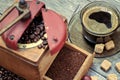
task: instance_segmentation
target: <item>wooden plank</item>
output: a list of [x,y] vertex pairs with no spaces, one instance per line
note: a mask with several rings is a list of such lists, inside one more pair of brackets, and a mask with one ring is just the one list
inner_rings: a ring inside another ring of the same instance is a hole
[[106,80],[106,78],[101,75],[94,70],[93,70],[90,68],[87,75],[93,76],[97,76],[98,78],[98,80]]

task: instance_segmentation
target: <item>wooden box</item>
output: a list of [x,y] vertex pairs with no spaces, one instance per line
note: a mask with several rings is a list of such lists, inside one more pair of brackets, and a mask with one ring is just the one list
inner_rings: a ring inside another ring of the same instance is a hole
[[[64,46],[61,50],[57,56],[48,70],[45,75],[43,79],[46,80],[81,80],[81,78],[85,75],[92,64],[94,55],[89,53],[86,51],[80,48],[79,48],[76,46],[67,42],[66,42]],[[61,67],[61,66],[65,66],[66,67]],[[77,67],[75,70],[76,65]],[[73,75],[70,74],[75,74]],[[75,71],[77,72],[74,72]]]
[[[50,80],[52,79],[47,76],[46,75],[54,62],[52,61],[55,61],[59,55],[57,54],[59,53],[60,55],[62,50],[63,50],[64,53],[64,50],[69,49],[66,51],[68,51],[67,53],[71,52],[70,50],[76,51],[78,52],[85,57],[81,66],[82,67],[78,67],[77,73],[75,75],[73,79],[74,80],[80,80],[85,73],[86,75],[86,73],[91,65],[93,60],[93,57],[95,57],[91,54],[82,49],[79,48],[74,45],[67,42],[66,42],[64,46],[60,52],[59,52],[54,55],[51,55],[47,46],[45,49],[38,49],[37,47],[29,49],[22,50],[16,51],[11,49],[7,47],[6,46],[2,39],[1,38],[0,36],[0,65],[9,70],[17,74],[18,75],[19,75],[27,80]],[[68,58],[72,58],[71,57],[74,59],[68,59],[71,61],[75,59],[78,59],[82,57],[76,58],[77,57],[72,57],[72,55],[68,56]],[[64,56],[63,59],[65,59]],[[73,65],[75,66],[74,63]]]
[[42,80],[43,78],[43,77],[47,71],[53,61],[57,55],[57,52],[56,54],[51,56],[50,52],[49,51],[48,47],[45,49],[38,49],[37,47],[29,49],[16,51],[11,49],[7,47],[6,46],[1,37],[0,38],[0,65],[9,70],[17,74],[18,75],[19,75],[27,80]]

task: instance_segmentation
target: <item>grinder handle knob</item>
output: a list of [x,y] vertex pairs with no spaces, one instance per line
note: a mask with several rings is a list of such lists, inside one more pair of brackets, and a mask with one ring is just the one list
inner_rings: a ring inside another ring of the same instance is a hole
[[27,8],[27,2],[24,0],[20,0],[19,3],[19,7],[23,9],[26,8]]

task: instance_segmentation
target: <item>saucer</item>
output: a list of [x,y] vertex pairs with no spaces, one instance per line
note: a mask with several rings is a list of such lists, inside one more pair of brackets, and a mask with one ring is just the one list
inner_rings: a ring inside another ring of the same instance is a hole
[[[93,44],[88,41],[83,37],[82,28],[81,22],[80,19],[81,21],[80,17],[80,13],[79,12],[75,14],[74,15],[71,19],[69,23],[69,28],[68,26],[69,34],[69,38],[70,42],[83,49],[91,53],[93,53],[94,52],[94,48],[95,44]],[[117,30],[111,37],[113,40],[115,44],[115,48],[111,50],[107,51],[108,50],[104,50],[102,54],[96,54],[95,57],[98,57],[96,58],[101,57],[106,57],[111,56],[118,53],[120,50],[120,40],[119,42],[120,38],[120,28],[117,29]]]

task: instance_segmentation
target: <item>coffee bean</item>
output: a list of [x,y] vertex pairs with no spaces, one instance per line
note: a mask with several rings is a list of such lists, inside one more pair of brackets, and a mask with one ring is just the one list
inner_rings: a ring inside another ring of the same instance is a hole
[[25,40],[26,42],[29,38],[28,35],[25,35]]
[[44,21],[42,19],[41,24],[44,24]]
[[25,39],[24,35],[21,39],[23,42]]
[[45,40],[43,40],[42,44],[45,45],[47,45],[49,43]]
[[37,36],[39,40],[41,37],[40,35]]
[[40,28],[36,28],[36,32],[40,32],[41,31]]
[[26,80],[24,78],[20,77],[19,76],[15,74],[10,71],[9,71],[4,68],[0,66],[0,72],[1,72],[0,76],[0,80]]
[[8,76],[7,80],[12,80],[12,78]]
[[25,34],[28,34],[29,33],[27,29],[25,32]]
[[29,35],[32,34],[33,34],[33,30],[29,30]]
[[44,45],[42,45],[42,48],[45,49],[47,47]]
[[43,36],[43,37],[40,38],[43,40],[47,40],[47,38]]
[[42,38],[44,36],[44,32],[41,32],[40,35]]
[[28,45],[30,42],[31,44],[31,40],[27,40]]
[[90,76],[86,75],[84,76],[83,76],[82,80],[92,80]]
[[35,37],[35,35],[33,34],[29,36],[31,37],[29,38],[34,39]]
[[40,33],[40,31],[35,31],[34,33],[37,37]]
[[38,47],[40,50],[42,47],[41,43]]
[[34,40],[34,42],[37,42],[38,41],[35,37]]
[[42,29],[40,28],[45,26],[44,25],[44,24],[40,24],[35,27]]
[[2,71],[0,71],[0,74],[2,74]]
[[43,30],[44,32],[44,28],[45,29],[43,24],[42,24],[38,26],[42,32]]

